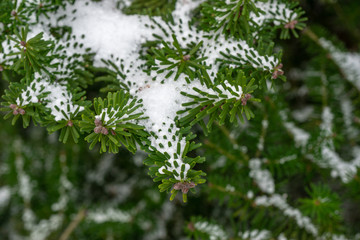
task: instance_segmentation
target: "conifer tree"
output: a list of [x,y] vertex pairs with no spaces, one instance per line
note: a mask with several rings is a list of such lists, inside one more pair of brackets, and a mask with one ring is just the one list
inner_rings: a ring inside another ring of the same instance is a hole
[[1,239],[243,239],[360,239],[360,111],[360,82],[359,23],[356,19],[360,3],[351,1],[344,7],[335,1],[245,0],[1,0],[0,5],[0,56],[1,112],[3,116],[0,133],[1,154],[0,169],[0,235]]

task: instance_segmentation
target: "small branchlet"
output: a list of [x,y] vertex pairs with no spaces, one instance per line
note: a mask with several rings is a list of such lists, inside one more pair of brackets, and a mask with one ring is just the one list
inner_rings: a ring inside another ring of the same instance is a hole
[[279,65],[275,67],[273,72],[272,75],[272,79],[277,79],[279,76],[284,74],[284,72],[281,68],[283,67],[283,65],[281,62]]
[[190,189],[195,187],[195,183],[193,182],[179,182],[175,184],[174,185],[173,189],[177,190],[181,190],[183,194],[187,194]]

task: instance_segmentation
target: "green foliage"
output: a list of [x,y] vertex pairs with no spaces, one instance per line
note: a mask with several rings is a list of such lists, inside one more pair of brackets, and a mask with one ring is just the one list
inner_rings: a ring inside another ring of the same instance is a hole
[[[189,77],[191,81],[194,80],[196,72],[200,72],[205,71],[206,67],[202,65],[202,61],[206,59],[205,57],[199,58],[193,57],[201,46],[202,46],[203,42],[199,42],[198,44],[188,51],[182,49],[174,34],[172,35],[173,41],[173,47],[171,47],[164,41],[160,42],[164,47],[159,50],[155,48],[152,48],[152,53],[154,54],[155,58],[151,60],[152,64],[155,65],[152,69],[153,70],[160,74],[166,71],[168,72],[164,78],[169,78],[176,71],[174,79],[175,81],[179,78],[180,74],[185,73]],[[210,82],[210,79],[205,79],[205,81]]]
[[[176,1],[174,0],[150,0],[146,1],[138,0],[134,0],[130,6],[124,8],[124,13],[129,14],[145,14],[153,16],[157,16],[161,15],[166,14],[174,9]],[[121,0],[120,3],[121,5]]]
[[[232,124],[238,115],[242,121],[243,113],[245,113],[244,117],[249,120],[255,116],[247,105],[247,101],[259,101],[259,99],[253,98],[251,95],[258,86],[254,85],[255,79],[248,80],[242,71],[234,71],[230,68],[225,75],[220,75],[217,80],[215,80],[216,85],[212,86],[212,93],[208,93],[196,88],[193,89],[201,96],[192,95],[182,91],[183,95],[192,99],[192,101],[183,104],[186,109],[179,112],[180,115],[185,112],[189,112],[186,116],[180,119],[180,125],[193,125],[201,120],[201,126],[206,126],[205,132],[210,131],[214,121],[219,121],[220,126],[224,124],[225,120],[229,118]],[[209,115],[209,120],[206,125],[202,120]]]
[[[360,226],[359,157],[360,108],[359,89],[356,67],[350,68],[360,59],[358,51],[360,36],[355,19],[359,3],[345,3],[341,6],[333,1],[239,0],[207,0],[200,4],[189,0],[154,0],[114,1],[114,10],[130,15],[142,15],[145,25],[156,33],[145,42],[139,36],[138,48],[133,53],[139,58],[120,59],[115,51],[106,59],[95,59],[96,49],[88,48],[69,26],[52,26],[52,15],[74,1],[46,0],[39,2],[2,0],[0,4],[0,90],[4,89],[0,109],[6,121],[0,122],[0,196],[5,196],[0,203],[0,239],[35,237],[40,232],[47,239],[175,239],[188,237],[199,239],[358,239]],[[157,99],[156,84],[176,84],[182,108],[167,123],[151,124],[158,111],[148,113],[141,94],[154,93],[149,105],[167,100]],[[53,36],[31,31],[35,25],[44,27]],[[293,37],[301,37],[301,41],[284,41]],[[333,45],[334,49],[324,46],[325,41]],[[69,54],[67,47],[80,53]],[[73,17],[64,14],[56,20]],[[21,117],[24,130],[17,124]],[[305,13],[311,20],[307,27]],[[105,0],[92,0],[100,5]],[[344,60],[335,59],[341,55]]]
[[50,41],[44,41],[42,38],[44,33],[40,33],[31,39],[27,39],[28,31],[28,27],[21,29],[21,34],[15,30],[16,39],[10,36],[9,37],[10,40],[15,42],[15,47],[18,51],[9,54],[9,56],[16,55],[20,55],[20,58],[16,61],[12,67],[14,71],[18,71],[22,65],[28,82],[30,81],[30,76],[35,72],[39,72],[42,70],[48,73],[47,67],[53,67],[50,63],[51,58],[47,57],[48,54],[53,47],[53,43]]
[[[24,128],[28,127],[30,122],[30,118],[34,119],[33,120],[34,124],[41,122],[39,114],[39,110],[41,112],[45,110],[41,104],[42,103],[31,103],[26,105],[22,105],[22,101],[20,99],[20,103],[21,104],[17,105],[17,101],[19,97],[24,89],[23,84],[15,82],[9,84],[9,89],[5,90],[5,94],[1,97],[6,101],[1,103],[1,111],[7,112],[3,119],[7,119],[12,117],[12,125],[15,125],[16,121],[21,117],[23,121],[23,126]],[[44,92],[40,97],[46,95]]]
[[334,191],[333,193],[328,186],[324,185],[311,185],[310,189],[306,189],[309,196],[309,198],[299,199],[300,205],[301,203],[300,209],[307,215],[316,221],[322,228],[323,232],[331,231],[335,231],[340,230],[339,227],[341,223],[342,219],[340,212],[340,199]]
[[223,34],[234,36],[246,36],[246,34],[250,33],[249,18],[250,13],[257,14],[259,10],[254,4],[254,2],[250,0],[242,0],[238,1],[234,0],[230,0],[228,4],[226,1],[209,1],[208,3],[204,3],[202,8],[203,20],[202,24],[210,26],[209,30],[219,31]]

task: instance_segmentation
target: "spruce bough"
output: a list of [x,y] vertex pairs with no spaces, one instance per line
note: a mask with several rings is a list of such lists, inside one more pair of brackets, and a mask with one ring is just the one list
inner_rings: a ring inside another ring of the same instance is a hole
[[[88,144],[90,150],[95,149],[103,154],[116,154],[123,148],[134,154],[141,150],[148,154],[144,162],[153,181],[158,183],[159,192],[168,192],[172,201],[180,192],[183,202],[188,202],[188,192],[195,193],[206,180],[209,196],[216,195],[235,211],[233,216],[236,222],[243,212],[251,212],[254,216],[245,216],[241,221],[254,222],[255,228],[240,227],[235,235],[242,239],[257,236],[261,239],[286,237],[290,239],[299,237],[302,230],[304,238],[336,238],[345,232],[335,226],[343,221],[338,213],[340,198],[325,184],[311,184],[306,189],[307,196],[298,200],[297,207],[282,194],[288,178],[304,173],[309,179],[316,178],[305,171],[309,166],[330,171],[327,175],[340,180],[344,184],[355,184],[359,171],[360,161],[357,156],[359,140],[349,129],[359,129],[349,118],[354,113],[351,99],[341,105],[347,130],[342,133],[352,141],[350,161],[344,161],[339,153],[342,141],[333,138],[336,122],[333,99],[340,93],[326,88],[334,80],[327,79],[326,64],[315,59],[316,74],[306,78],[305,83],[310,88],[309,95],[314,98],[315,111],[321,114],[315,131],[301,120],[304,112],[297,116],[288,106],[285,96],[286,64],[278,45],[279,40],[293,41],[305,27],[306,13],[293,1],[227,0],[189,1],[181,0],[164,2],[164,9],[141,1],[88,2],[48,0],[37,4],[31,1],[4,1],[1,13],[2,29],[0,59],[2,78],[10,83],[2,96],[1,110],[14,126],[21,119],[24,128],[31,126],[31,122],[58,136],[59,140],[65,144]],[[326,38],[327,34],[319,30],[320,38],[308,28],[304,31],[313,42],[306,44],[321,46],[321,54],[330,56],[343,78],[357,88],[359,75],[344,47]],[[232,235],[217,224],[195,215],[187,227],[188,233],[196,238],[227,239]],[[259,223],[264,215],[277,216],[272,223]],[[322,93],[311,88],[312,84],[322,87]],[[106,12],[115,19],[101,19]],[[138,9],[143,5],[149,8],[144,12]],[[96,18],[90,13],[99,8]],[[219,154],[227,160],[221,164]],[[275,227],[280,220],[288,222]],[[102,28],[106,29],[107,36],[103,36]],[[342,83],[341,90],[349,87]],[[291,227],[299,230],[290,231]]]

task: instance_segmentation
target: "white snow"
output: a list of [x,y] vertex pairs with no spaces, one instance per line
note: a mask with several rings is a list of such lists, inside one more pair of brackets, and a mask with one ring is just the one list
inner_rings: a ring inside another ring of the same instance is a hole
[[245,239],[245,240],[249,239],[254,240],[264,240],[271,239],[271,235],[269,231],[267,230],[258,230],[256,229],[254,230],[242,232],[239,232],[238,235],[241,239]]
[[314,108],[311,106],[307,106],[293,111],[292,112],[292,116],[296,121],[301,122],[306,122],[310,117],[313,113],[314,112]]
[[210,239],[211,240],[223,240],[228,239],[228,237],[225,231],[219,226],[215,224],[210,223],[205,221],[196,221],[194,225],[195,229],[197,229],[197,230],[208,234]]
[[7,205],[10,200],[11,194],[11,188],[7,186],[4,186],[0,188],[0,209]]
[[275,184],[271,174],[269,170],[265,169],[261,169],[262,161],[259,159],[252,159],[249,161],[249,165],[250,171],[249,176],[254,179],[254,180],[260,189],[264,192],[270,194],[274,193],[275,189]]
[[131,221],[131,217],[130,213],[123,211],[119,209],[111,208],[107,208],[109,209],[101,209],[89,210],[87,213],[86,220],[88,221],[92,221],[97,223],[112,222],[118,222],[122,223]]
[[297,15],[294,11],[289,9],[286,5],[275,0],[271,0],[266,2],[259,1],[255,1],[255,5],[256,7],[264,12],[263,14],[259,14],[259,16],[252,12],[250,13],[250,17],[255,25],[259,26],[259,27],[263,26],[266,21],[270,21],[274,23],[276,25],[284,24],[288,23],[293,20],[296,19]]
[[[91,48],[95,54],[95,65],[102,65],[100,59],[109,59],[112,55],[117,58],[127,59],[131,55],[138,50],[141,44],[154,33],[151,29],[145,27],[145,22],[149,21],[147,16],[126,15],[116,8],[116,2],[111,0],[105,0],[100,2],[86,1],[75,1],[74,5],[68,4],[65,10],[60,10],[52,19],[53,25],[62,26],[68,26],[72,27],[72,34],[75,35],[78,42],[83,43],[86,48]],[[56,21],[56,18],[66,13],[68,16],[60,21]],[[76,14],[70,13],[76,9]],[[84,35],[84,39],[80,38]]]
[[[72,99],[72,95],[67,89],[67,87],[62,85],[58,83],[51,83],[50,80],[46,80],[43,78],[38,78],[35,80],[22,92],[21,97],[16,100],[16,104],[19,106],[25,106],[32,103],[44,102],[46,107],[50,109],[52,115],[55,117],[55,121],[66,120],[70,120],[70,114],[74,114],[78,109],[78,113],[84,110],[84,107],[73,104]],[[44,94],[47,96],[40,98],[40,94]],[[64,116],[63,111],[65,114]]]
[[286,112],[283,111],[279,113],[283,121],[283,124],[287,131],[293,136],[296,146],[304,148],[307,144],[309,140],[310,136],[310,134],[304,130],[296,126],[293,122],[289,122],[287,116]]
[[332,177],[340,177],[343,182],[347,183],[353,179],[357,172],[357,170],[360,166],[360,146],[355,146],[352,150],[352,154],[354,158],[350,161],[345,161],[339,156],[335,150],[334,143],[332,139],[332,133],[333,135],[332,127],[332,123],[334,117],[329,107],[324,107],[322,115],[322,121],[321,128],[325,139],[322,144],[321,149],[322,158],[319,164],[321,167],[328,168],[332,169],[331,174]]
[[360,90],[360,53],[354,52],[343,52],[336,48],[329,40],[320,37],[319,41],[320,45],[325,49],[330,52],[332,58],[335,62],[341,69],[343,73],[347,79],[348,80],[357,87],[358,90]]

